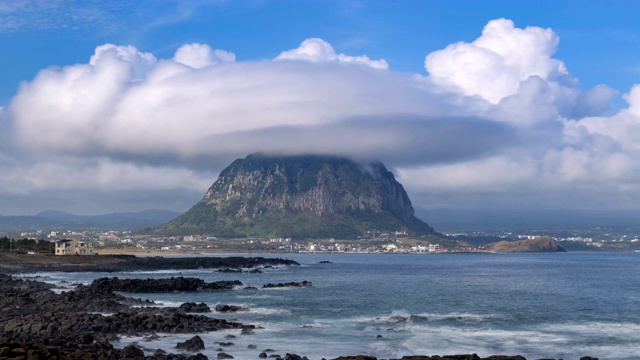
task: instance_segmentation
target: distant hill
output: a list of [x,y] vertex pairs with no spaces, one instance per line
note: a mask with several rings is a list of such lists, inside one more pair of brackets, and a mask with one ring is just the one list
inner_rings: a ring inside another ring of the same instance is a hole
[[0,216],[0,231],[6,232],[9,231],[24,231],[42,229],[52,229],[58,227],[60,224],[56,221],[36,216]]
[[513,252],[566,252],[566,250],[555,241],[552,237],[547,236],[543,236],[532,239],[515,241],[511,242],[503,241],[491,244],[488,246],[488,250],[495,252],[500,252],[504,253]]
[[33,216],[0,216],[0,231],[23,231],[39,229],[71,228],[75,229],[124,230],[137,230],[145,228],[157,226],[173,219],[180,215],[181,213],[166,210],[147,210],[139,212],[116,213],[92,216],[75,215],[60,211],[47,210]]
[[418,235],[435,233],[433,228],[414,216],[414,210],[404,189],[381,162],[359,163],[345,158],[328,156],[293,156],[273,157],[257,154],[252,154],[243,159],[238,159],[224,169],[202,199],[188,211],[174,220],[154,230],[158,234],[171,235],[208,234],[220,237],[239,237],[252,236],[306,238],[353,238],[362,234],[362,230],[405,231]]

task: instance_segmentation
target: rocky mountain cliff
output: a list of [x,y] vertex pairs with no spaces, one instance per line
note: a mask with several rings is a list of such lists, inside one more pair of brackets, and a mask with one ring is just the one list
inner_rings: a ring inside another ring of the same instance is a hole
[[184,214],[155,231],[167,234],[208,234],[221,237],[259,236],[305,238],[350,238],[360,235],[363,230],[398,231],[404,230],[416,234],[433,234],[432,228],[414,216],[414,210],[404,189],[381,162],[363,164],[344,158],[325,156],[295,156],[273,157],[253,153],[244,159],[238,159],[225,169],[206,193],[203,199]]
[[489,245],[488,250],[495,252],[501,252],[503,253],[510,252],[566,252],[567,251],[550,236],[542,236],[532,239],[509,242],[505,241],[498,242]]

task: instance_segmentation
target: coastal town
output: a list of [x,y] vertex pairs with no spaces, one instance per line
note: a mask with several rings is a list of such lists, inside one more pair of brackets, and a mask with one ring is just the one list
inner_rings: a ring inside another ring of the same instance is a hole
[[[487,243],[497,241],[501,239],[511,241],[531,239],[547,234],[533,231],[528,233],[513,231],[472,233],[458,232],[444,233],[446,239],[431,236],[411,237],[405,232],[382,232],[374,230],[368,231],[356,239],[343,240],[330,238],[326,239],[302,240],[281,237],[277,238],[257,238],[227,239],[201,235],[173,236],[160,236],[140,235],[128,230],[67,230],[57,229],[28,231],[13,234],[12,238],[21,239],[46,240],[52,243],[51,251],[57,255],[68,255],[72,254],[85,255],[120,253],[197,253],[234,252],[257,253],[263,252],[286,253],[414,253],[429,254],[484,251]],[[554,239],[565,248],[587,251],[595,251],[611,249],[640,249],[640,240],[638,236],[614,233],[575,232],[565,236],[554,235]],[[464,241],[468,238],[473,238],[477,241]],[[494,240],[480,241],[483,237]]]

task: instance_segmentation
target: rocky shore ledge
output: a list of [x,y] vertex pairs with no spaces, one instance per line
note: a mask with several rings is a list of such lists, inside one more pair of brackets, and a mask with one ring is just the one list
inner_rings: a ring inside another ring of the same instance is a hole
[[299,266],[300,264],[292,260],[276,258],[250,257],[182,257],[177,258],[156,256],[150,257],[137,257],[133,255],[108,255],[86,256],[57,256],[49,254],[23,255],[0,254],[0,273],[43,272],[55,271],[72,272],[111,272],[134,271],[173,270],[206,269],[249,269],[258,270],[275,266]]
[[[79,285],[75,289],[58,294],[52,290],[50,285],[32,280],[18,279],[7,274],[0,274],[0,360],[9,359],[35,360],[40,359],[99,359],[204,360],[208,357],[198,352],[214,344],[205,344],[197,334],[207,332],[232,329],[237,330],[238,336],[250,336],[259,330],[253,325],[248,325],[194,313],[212,313],[206,304],[186,303],[178,307],[158,307],[154,302],[118,295],[116,291],[130,292],[225,291],[243,286],[239,281],[229,281],[206,283],[200,279],[179,277],[175,278],[134,280],[113,278],[100,278],[88,285]],[[122,336],[139,336],[151,340],[159,338],[159,334],[194,334],[188,341],[176,343],[175,347],[178,354],[168,353],[160,349],[143,348],[133,343],[119,350],[111,344]],[[475,354],[463,355],[435,356],[404,356],[403,360],[527,360],[521,356],[493,356],[482,358]],[[256,349],[255,358],[298,360],[309,359],[295,354],[276,354],[272,351]],[[357,355],[336,358],[340,360],[378,360],[373,356]],[[244,262],[234,259],[245,268],[248,262],[262,265],[262,261],[249,258]],[[234,359],[220,348],[217,352],[217,359]],[[275,284],[286,286],[312,286],[308,281],[299,283]],[[597,360],[596,358],[584,357],[580,360]],[[227,311],[234,309],[234,305],[228,305]],[[223,267],[230,268],[229,263],[224,263]]]

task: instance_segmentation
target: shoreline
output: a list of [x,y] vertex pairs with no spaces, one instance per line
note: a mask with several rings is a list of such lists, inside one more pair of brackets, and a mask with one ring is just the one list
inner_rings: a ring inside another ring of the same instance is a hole
[[133,255],[96,255],[86,256],[42,254],[32,255],[10,255],[2,254],[0,258],[0,273],[25,273],[61,271],[66,272],[113,272],[159,270],[183,270],[204,268],[209,269],[232,268],[253,268],[259,266],[299,266],[300,264],[292,260],[277,258],[251,257],[236,256],[222,257],[189,256],[185,257],[164,257],[156,256],[140,257]]

